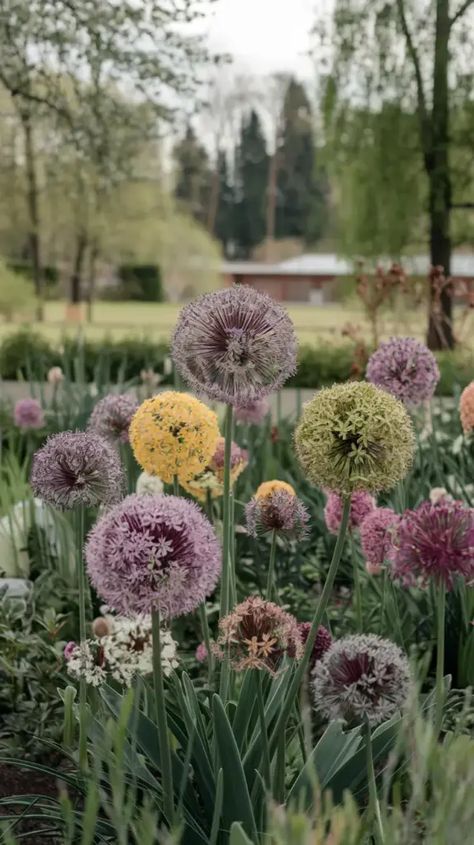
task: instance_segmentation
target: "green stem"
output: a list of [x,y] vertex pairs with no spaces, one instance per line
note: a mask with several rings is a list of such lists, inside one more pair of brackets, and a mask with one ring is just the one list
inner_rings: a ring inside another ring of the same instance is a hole
[[[230,551],[231,533],[231,487],[230,480],[233,419],[233,409],[231,405],[227,405],[226,410],[224,434],[225,440],[224,461],[223,496],[223,551],[220,608],[220,618],[224,617],[229,614],[231,596],[236,591],[232,587],[233,582],[232,559]],[[219,691],[221,697],[225,703],[228,693],[230,668],[229,661],[226,657],[221,664],[220,686]]]
[[[86,591],[83,555],[85,513],[83,506],[79,506],[73,511],[74,523],[76,562],[76,573],[78,588],[79,632],[81,645],[85,643],[87,637],[86,604]],[[79,763],[81,771],[86,771],[87,767],[87,690],[85,678],[81,677],[79,684]]]
[[270,756],[269,752],[267,727],[265,717],[265,712],[262,687],[262,673],[259,669],[256,670],[257,676],[257,703],[263,749],[263,759],[264,769],[263,774],[265,783],[268,789],[271,783],[270,762]]
[[171,828],[174,822],[173,783],[170,746],[168,739],[168,731],[164,692],[161,653],[160,617],[158,609],[152,611],[152,636],[153,672],[155,703],[159,746],[164,806],[164,813]]
[[274,590],[276,552],[277,544],[277,534],[274,528],[272,532],[268,574],[267,580],[266,595],[267,601],[271,601]]
[[214,669],[214,655],[212,654],[211,641],[208,622],[205,602],[202,602],[199,608],[200,619],[201,623],[202,635],[206,648],[207,652],[208,677],[209,683],[209,687],[212,688]]
[[360,582],[359,559],[356,551],[354,539],[351,534],[351,553],[353,569],[355,615],[357,632],[360,633],[363,631],[362,599]]
[[173,479],[173,493],[176,497],[180,495],[180,490],[178,476],[174,474]]
[[212,524],[214,523],[213,505],[212,494],[210,489],[206,489],[206,511],[209,522]]
[[445,649],[445,627],[446,605],[446,592],[444,587],[441,583],[438,588],[437,605],[437,650],[436,673],[436,683],[435,694],[436,698],[435,715],[435,731],[437,737],[441,730],[442,724],[444,700],[444,671]]
[[279,804],[284,804],[285,798],[285,768],[286,746],[286,736],[285,731],[282,731],[277,740],[277,752],[274,770],[273,799]]
[[337,540],[327,576],[313,620],[302,658],[297,667],[276,723],[271,739],[271,749],[275,748],[278,737],[284,733],[287,722],[311,657],[318,630],[323,618],[328,603],[331,596],[337,571],[343,550],[349,517],[351,500],[350,496],[343,499],[343,512]]
[[379,801],[377,791],[373,759],[372,742],[370,726],[367,719],[364,721],[366,741],[366,756],[367,774],[369,790],[369,800],[368,815],[371,823],[375,820],[375,838],[377,845],[384,845],[385,840]]

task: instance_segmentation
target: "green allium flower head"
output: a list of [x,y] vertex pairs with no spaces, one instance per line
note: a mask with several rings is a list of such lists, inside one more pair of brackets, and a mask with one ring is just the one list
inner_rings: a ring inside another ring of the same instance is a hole
[[390,394],[366,382],[349,382],[320,390],[305,407],[295,435],[296,449],[301,464],[307,476],[313,483],[345,495],[360,490],[375,492],[392,488],[405,477],[412,460],[414,449],[414,434],[411,421],[402,403]]

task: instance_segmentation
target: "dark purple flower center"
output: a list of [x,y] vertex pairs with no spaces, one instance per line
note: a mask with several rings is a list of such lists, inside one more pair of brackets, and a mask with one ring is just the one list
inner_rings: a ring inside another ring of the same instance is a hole
[[331,672],[334,683],[339,687],[343,689],[356,686],[359,692],[375,703],[385,694],[387,684],[394,676],[394,667],[390,664],[384,665],[382,673],[376,669],[375,660],[366,653],[362,652],[351,658],[346,654],[340,654],[337,661],[331,668]]

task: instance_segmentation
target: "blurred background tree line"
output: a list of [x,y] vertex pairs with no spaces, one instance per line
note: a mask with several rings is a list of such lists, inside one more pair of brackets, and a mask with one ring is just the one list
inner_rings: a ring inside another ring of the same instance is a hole
[[[213,0],[147,0],[96,4],[93,0],[0,0],[0,249],[7,270],[22,270],[33,279],[39,301],[60,282],[72,303],[94,299],[96,280],[114,269],[122,281],[122,296],[178,299],[217,285],[219,257],[274,260],[311,249],[373,260],[424,252],[449,275],[453,247],[470,247],[474,218],[473,156],[474,120],[472,53],[474,0],[339,0],[316,11],[313,37],[316,79],[304,84],[286,73],[264,78],[240,74],[222,58],[209,55],[193,27],[209,10]],[[452,345],[450,289],[442,290],[443,338]],[[431,327],[431,346],[439,345],[439,334]],[[111,285],[107,295],[120,295]]]

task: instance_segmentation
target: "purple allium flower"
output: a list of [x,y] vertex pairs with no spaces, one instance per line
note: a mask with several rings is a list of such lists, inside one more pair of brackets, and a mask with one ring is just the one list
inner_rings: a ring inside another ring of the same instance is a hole
[[76,642],[72,641],[69,641],[64,648],[63,654],[65,661],[68,661],[71,657],[75,651],[78,646]]
[[254,497],[247,504],[245,508],[246,527],[250,535],[255,537],[273,531],[284,538],[301,540],[306,534],[309,514],[304,504],[295,496],[286,491],[279,489],[264,497]]
[[218,655],[221,660],[228,656],[233,667],[239,672],[248,668],[264,669],[274,674],[277,670],[285,653],[291,658],[299,660],[303,652],[303,646],[296,619],[277,605],[256,596],[251,596],[235,607],[233,611],[219,622]]
[[392,546],[392,538],[400,517],[391,508],[375,508],[366,517],[362,522],[360,526],[360,540],[362,552],[367,563],[370,565],[368,570],[370,574],[374,574],[376,567],[381,567],[386,559],[389,557],[389,553]]
[[[225,439],[221,436],[218,440],[215,452],[210,465],[216,472],[217,475],[224,471],[225,455]],[[230,465],[232,469],[241,464],[247,464],[248,460],[248,451],[242,448],[232,440],[231,446]]]
[[17,401],[14,408],[14,422],[21,429],[26,430],[41,429],[44,425],[44,412],[38,400],[31,398],[25,398]]
[[293,325],[286,311],[268,296],[244,285],[235,286],[199,297],[182,310],[174,334],[172,345],[173,359],[182,376],[194,391],[206,394],[209,398],[235,405],[246,405],[260,399],[281,387],[290,375],[295,372],[297,343]]
[[469,584],[474,580],[474,510],[457,501],[442,501],[437,504],[425,502],[415,509],[405,511],[398,525],[394,541],[391,570],[392,575],[408,585],[420,581],[424,587],[432,577],[448,590],[452,588],[455,576],[464,577]]
[[366,716],[370,725],[374,726],[389,719],[402,708],[408,696],[410,685],[410,672],[408,660],[401,650],[391,641],[370,634],[350,636],[334,642],[321,660],[317,662],[313,671],[313,687],[315,708],[330,720],[342,719],[350,723],[361,723]]
[[121,614],[149,613],[155,608],[169,618],[193,612],[215,588],[221,570],[221,551],[214,530],[197,505],[183,498],[161,495],[142,496],[133,493],[101,517],[91,531],[86,544],[86,559],[89,576],[94,587],[107,604]]
[[414,407],[432,398],[440,376],[439,370],[435,357],[425,345],[413,338],[405,337],[395,337],[381,344],[369,359],[366,374],[367,381],[373,383],[395,396],[407,405]]
[[270,411],[270,403],[268,397],[263,398],[244,405],[235,405],[235,416],[236,420],[243,423],[247,423],[257,425],[262,422]]
[[195,657],[196,661],[200,663],[204,663],[208,657],[208,653],[206,645],[203,641],[196,647]]
[[134,397],[129,394],[118,395],[116,394],[108,394],[97,403],[90,417],[88,426],[90,430],[94,431],[113,442],[120,442],[125,443],[129,441],[129,427],[133,416],[138,407],[138,403]]
[[[324,626],[320,625],[318,628],[310,660],[310,668],[314,667],[316,661],[320,660],[332,644],[332,637],[329,631]],[[305,646],[312,626],[310,622],[302,622],[298,624],[298,627],[303,644]]]
[[116,450],[102,437],[90,431],[84,432],[75,432],[67,431],[49,437],[44,446],[35,453],[31,473],[31,483],[34,493],[48,503],[62,509],[69,509],[79,505],[95,507],[101,504],[109,505],[121,497],[123,485],[123,473]]
[[[364,491],[354,491],[351,496],[351,504],[349,520],[349,530],[359,528],[362,522],[365,518],[375,507],[375,500],[370,494]],[[329,492],[324,510],[324,516],[327,528],[333,534],[337,535],[341,524],[343,508],[341,496],[337,493],[333,492]]]

